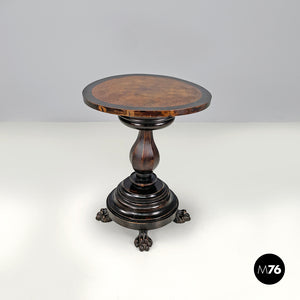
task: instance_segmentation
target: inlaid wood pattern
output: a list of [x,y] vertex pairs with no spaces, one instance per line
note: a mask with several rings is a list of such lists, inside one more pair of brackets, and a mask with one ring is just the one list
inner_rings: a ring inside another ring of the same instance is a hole
[[86,104],[95,109],[105,112],[123,116],[138,117],[161,117],[174,116],[188,114],[200,111],[208,107],[211,99],[211,95],[207,90],[200,86],[190,82],[176,78],[158,75],[136,74],[124,75],[114,76],[102,79],[91,84],[86,87],[83,92],[84,100]]

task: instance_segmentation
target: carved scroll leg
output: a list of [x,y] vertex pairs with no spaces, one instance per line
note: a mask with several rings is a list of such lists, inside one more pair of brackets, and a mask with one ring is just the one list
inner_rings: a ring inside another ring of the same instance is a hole
[[109,215],[108,210],[106,208],[102,208],[97,214],[96,216],[96,220],[103,222],[109,222],[113,220],[109,217]]
[[138,247],[140,251],[149,251],[149,249],[152,245],[153,244],[152,240],[147,234],[147,230],[141,230],[140,229],[139,234],[135,239],[134,243],[136,247]]
[[176,223],[184,223],[191,220],[189,213],[187,213],[187,211],[183,209],[184,210],[177,210],[177,211],[174,221]]

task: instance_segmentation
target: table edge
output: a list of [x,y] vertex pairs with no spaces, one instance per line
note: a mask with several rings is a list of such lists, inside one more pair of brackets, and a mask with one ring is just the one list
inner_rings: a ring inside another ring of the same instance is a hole
[[[82,93],[84,101],[88,106],[92,108],[103,112],[122,116],[135,117],[161,117],[174,116],[185,115],[195,113],[203,110],[207,108],[210,104],[212,96],[210,92],[203,87],[199,85],[189,81],[170,76],[163,75],[149,74],[142,74],[139,73],[135,74],[125,74],[106,77],[102,79],[93,82],[89,84],[83,89]],[[197,88],[201,91],[202,97],[196,101],[188,104],[170,107],[158,107],[152,108],[152,107],[140,109],[139,107],[127,106],[113,104],[100,100],[93,96],[92,91],[93,88],[100,83],[111,79],[123,77],[127,77],[129,76],[151,76],[169,78],[184,82],[192,85]]]

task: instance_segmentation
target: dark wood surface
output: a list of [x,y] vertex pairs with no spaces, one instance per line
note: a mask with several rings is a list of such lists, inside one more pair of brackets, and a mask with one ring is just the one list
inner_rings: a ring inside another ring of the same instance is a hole
[[123,180],[107,197],[106,208],[102,208],[97,214],[96,219],[105,223],[113,221],[127,228],[139,230],[139,234],[133,243],[142,251],[148,251],[154,242],[148,235],[148,230],[159,228],[173,221],[177,223],[184,223],[191,220],[188,211],[178,209],[179,203],[175,193],[168,187],[166,183],[157,177],[153,172],[159,162],[159,152],[155,144],[152,131],[163,128],[171,124],[176,116],[198,112],[208,107],[211,99],[211,94],[204,88],[193,83],[172,77],[156,75],[134,74],[109,77],[95,82],[87,86],[83,91],[84,103],[95,109],[105,112],[119,115],[120,121],[127,126],[139,130],[138,136],[130,151],[130,158],[134,171],[131,175]]
[[172,77],[158,75],[136,74],[129,74],[109,77],[96,81],[88,85],[83,91],[84,102],[91,107],[100,111],[108,113],[131,117],[163,117],[183,115],[198,112],[208,107],[211,99],[211,94],[204,88],[196,84],[187,81]]
[[184,223],[190,220],[190,216],[187,211],[178,209],[178,200],[174,192],[168,187],[166,183],[157,177],[153,172],[159,162],[159,152],[153,138],[153,130],[163,128],[169,125],[174,121],[174,117],[158,118],[143,118],[120,116],[118,117],[125,125],[139,130],[137,138],[130,151],[130,158],[134,171],[130,176],[125,179],[108,195],[106,203],[106,208],[102,208],[97,214],[96,219],[103,222],[108,222],[113,221],[125,227],[133,229],[139,230],[139,234],[133,244],[142,251],[148,251],[153,243],[152,239],[148,236],[148,230],[159,228],[173,221],[176,223]]

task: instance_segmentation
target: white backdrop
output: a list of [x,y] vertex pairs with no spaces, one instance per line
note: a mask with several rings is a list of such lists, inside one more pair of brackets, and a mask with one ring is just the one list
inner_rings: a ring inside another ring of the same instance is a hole
[[300,119],[299,88],[299,55],[300,51],[299,34],[299,0],[232,0],[228,1],[206,0],[199,1],[185,0],[155,0],[149,1],[133,0],[87,1],[65,0],[40,1],[34,0],[0,0],[0,33],[1,37],[0,58],[0,87],[1,91],[0,106],[0,121],[87,121],[118,120],[113,116],[95,112],[82,103],[81,92],[85,85],[100,78],[112,75],[128,73],[147,73],[169,75],[189,80],[204,86],[213,93],[212,105],[209,110],[199,114],[177,118],[189,121],[296,121]]
[[[300,123],[196,123],[176,122],[166,129],[155,131],[154,136],[161,155],[161,161],[155,172],[178,196],[181,208],[185,208],[191,215],[191,221],[184,224],[171,224],[149,232],[154,244],[148,253],[141,252],[132,244],[138,231],[125,228],[114,223],[100,223],[95,220],[95,215],[100,208],[105,206],[106,197],[132,170],[128,157],[129,150],[138,132],[116,122],[78,123],[1,123],[0,130],[0,300],[182,300],[299,300],[300,238],[300,159]],[[264,285],[254,276],[254,264],[258,257],[266,253],[273,253],[281,257],[286,267],[285,274],[281,281],[271,286]]]

